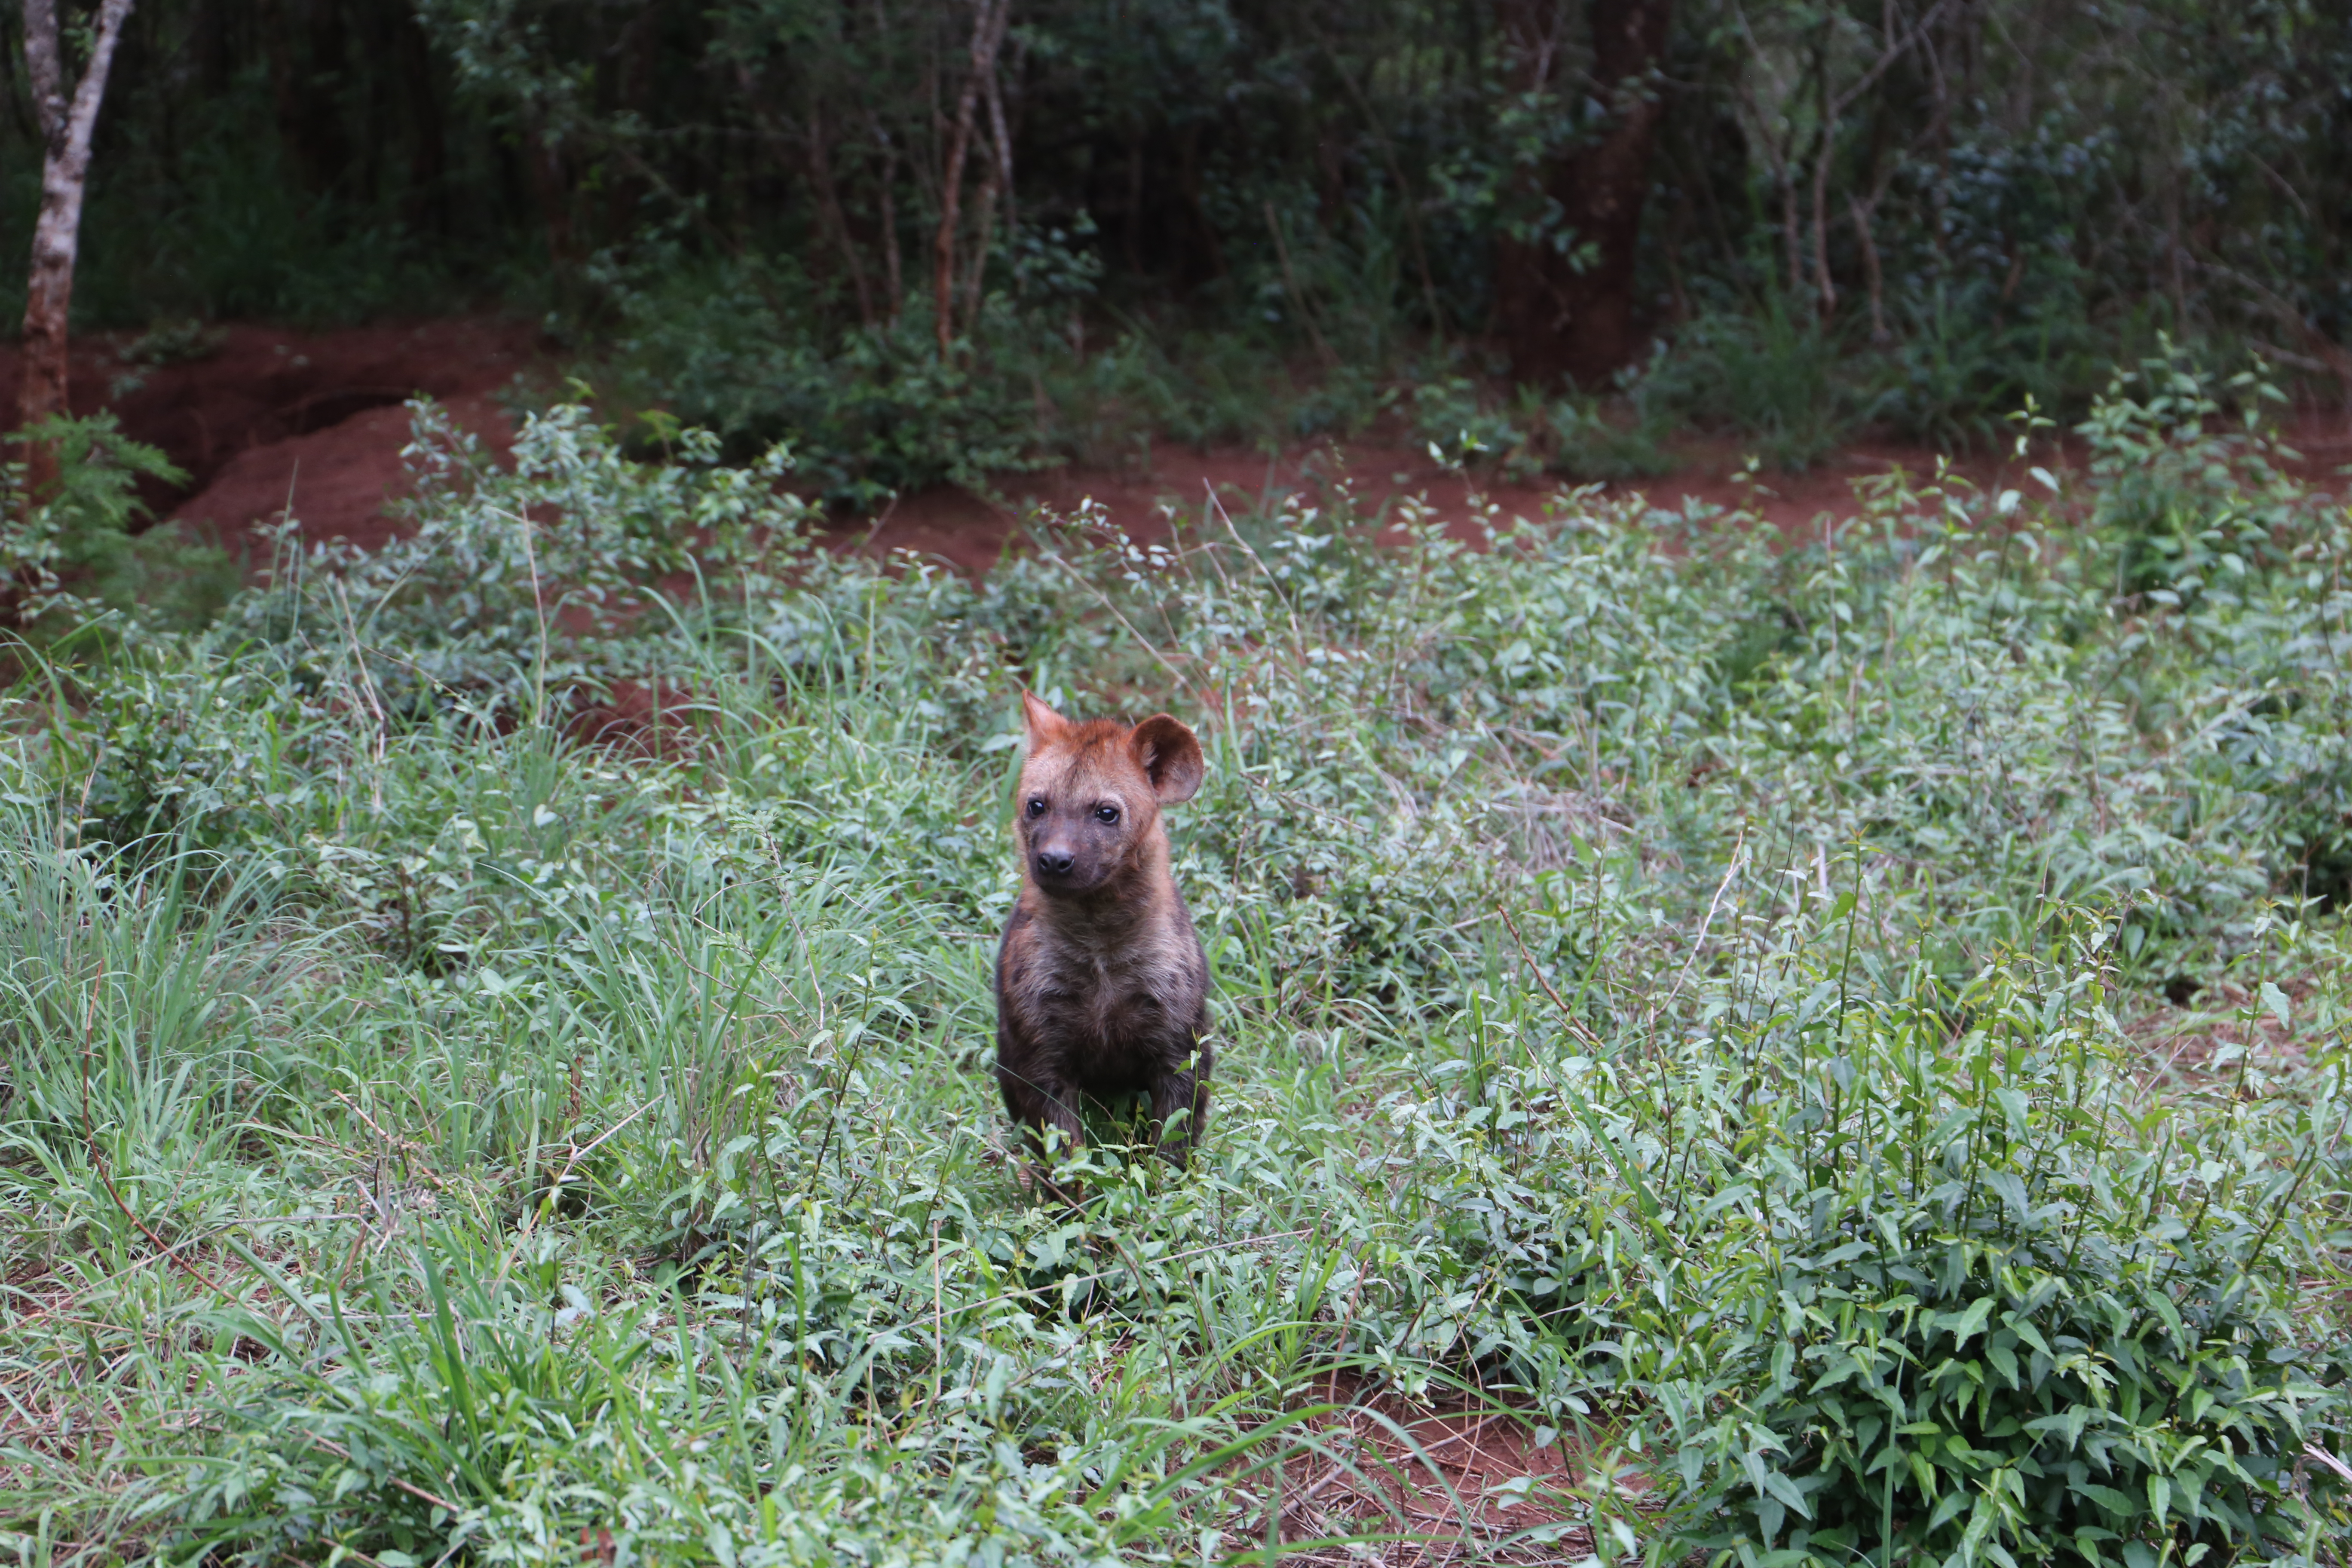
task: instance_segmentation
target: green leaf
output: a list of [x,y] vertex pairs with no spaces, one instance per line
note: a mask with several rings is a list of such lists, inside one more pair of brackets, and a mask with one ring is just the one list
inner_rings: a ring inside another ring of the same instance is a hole
[[1790,1509],[1807,1520],[1811,1520],[1812,1515],[1802,1492],[1789,1478],[1778,1471],[1766,1471],[1763,1478],[1765,1485],[1771,1494]]
[[1993,1097],[2003,1111],[2008,1132],[2011,1138],[2022,1137],[2028,1129],[2030,1100],[2024,1090],[2013,1088],[1999,1088],[1993,1090]]
[[1955,1336],[1955,1351],[1965,1346],[1969,1340],[1983,1329],[1996,1302],[1991,1296],[1978,1298],[1962,1314],[1945,1314],[1945,1323]]

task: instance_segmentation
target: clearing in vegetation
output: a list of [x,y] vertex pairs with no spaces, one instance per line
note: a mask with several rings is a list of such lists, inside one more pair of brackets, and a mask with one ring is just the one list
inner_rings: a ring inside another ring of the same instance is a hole
[[[982,578],[814,549],[776,454],[738,469],[689,433],[670,466],[635,464],[577,407],[529,420],[504,470],[420,405],[413,533],[373,553],[297,551],[199,632],[94,614],[27,557],[19,587],[60,631],[20,653],[0,784],[0,1544],[19,1562],[829,1563],[1676,1561],[1695,1548],[1761,1563],[2317,1561],[2343,1542],[2346,902],[2352,898],[2346,510],[2281,476],[2253,385],[2216,389],[2163,361],[2116,383],[2091,418],[2092,477],[1997,493],[1892,481],[1800,548],[1738,516],[1670,515],[1573,490],[1469,548],[1430,514],[1377,550],[1346,510],[1207,517],[1152,547],[1064,519]],[[1073,712],[1173,710],[1202,733],[1208,776],[1173,821],[1179,875],[1213,963],[1219,1110],[1187,1172],[1093,1129],[1083,1215],[1032,1199],[990,1073],[992,947],[1017,885],[1007,833],[1024,682]],[[1494,1430],[1523,1474],[1464,1466],[1459,1444]],[[598,736],[599,687],[662,700]],[[1429,1404],[1470,1413],[1438,1438],[1401,1418]],[[701,591],[662,601],[646,585],[693,569]],[[106,470],[38,513],[95,504]]]

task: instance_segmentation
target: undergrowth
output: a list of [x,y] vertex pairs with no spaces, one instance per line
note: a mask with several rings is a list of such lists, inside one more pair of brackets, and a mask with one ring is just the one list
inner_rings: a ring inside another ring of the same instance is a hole
[[[105,619],[54,640],[12,692],[1,837],[0,1536],[21,1561],[923,1563],[1333,1560],[1675,1561],[1695,1546],[1762,1563],[2182,1562],[2340,1552],[2345,936],[2320,869],[2346,853],[2345,511],[2274,481],[2260,427],[2224,432],[2210,388],[2165,384],[2162,408],[2120,386],[2095,438],[2118,467],[1986,496],[1943,477],[1874,489],[1855,519],[1785,550],[1754,520],[1562,493],[1538,520],[1406,512],[1403,543],[1372,549],[1350,507],[1202,519],[1166,545],[1055,519],[984,579],[817,550],[772,484],[789,453],[728,468],[714,438],[677,436],[670,466],[635,464],[577,408],[530,420],[506,470],[420,409],[415,534],[373,557],[299,552],[202,633]],[[993,938],[1016,890],[1004,835],[1022,682],[1073,711],[1172,710],[1201,728],[1210,779],[1176,824],[1178,869],[1215,969],[1219,1114],[1192,1170],[1129,1157],[1111,1121],[1085,1153],[1083,1213],[1035,1201],[989,1084]],[[1466,1500],[1405,1439],[1367,1446],[1336,1406],[1453,1399],[1570,1452],[1574,1485]]]
[[[157,449],[124,436],[112,412],[83,417],[55,416],[0,438],[0,611],[18,634],[42,639],[109,611],[141,611],[150,624],[183,627],[212,619],[236,591],[236,568],[219,545],[189,538],[176,521],[142,528],[150,511],[135,492],[141,478],[181,484],[186,477]],[[60,480],[52,489],[33,499],[26,496],[24,450],[37,440],[54,452]]]

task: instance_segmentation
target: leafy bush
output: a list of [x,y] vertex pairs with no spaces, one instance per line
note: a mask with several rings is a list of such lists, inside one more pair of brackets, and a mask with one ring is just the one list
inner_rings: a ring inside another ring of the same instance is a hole
[[1664,434],[1654,417],[1636,405],[1630,425],[1612,418],[1601,401],[1594,397],[1568,397],[1552,401],[1543,411],[1549,453],[1547,471],[1578,480],[1629,480],[1669,473],[1675,464],[1659,445]]
[[[2301,533],[2294,513],[2310,500],[2280,467],[2288,455],[2263,424],[2266,406],[2285,401],[2257,367],[2240,372],[2219,388],[2189,364],[2187,356],[2167,344],[2166,353],[2116,375],[2079,431],[2089,443],[2098,489],[2094,521],[2116,542],[2119,594],[2154,594],[2173,604],[2192,600],[2216,574],[2243,574],[2252,565],[2277,565],[2282,542]],[[2237,428],[2230,429],[2222,395],[2240,405]]]
[[17,447],[37,442],[52,447],[58,468],[58,486],[37,505],[26,506],[22,462],[0,465],[0,573],[8,583],[9,609],[18,627],[52,635],[105,610],[144,605],[150,616],[167,626],[207,619],[226,604],[236,586],[236,570],[220,548],[184,540],[174,523],[133,532],[149,510],[136,494],[142,477],[177,485],[186,478],[157,449],[122,436],[115,415],[105,411],[83,419],[57,416],[6,436]]
[[1868,414],[1836,337],[1814,321],[1804,304],[1774,292],[1759,311],[1726,310],[1700,314],[1643,375],[1639,393],[1643,409],[1652,417],[1685,421],[1755,438],[1764,459],[1781,469],[1801,470],[1819,461],[1851,435]]
[[2336,1484],[2303,1460],[2318,1418],[2340,1419],[2339,1371],[2312,1356],[2295,1316],[2297,1263],[2313,1243],[2297,1201],[2347,1116],[2332,1083],[2287,1113],[2210,1111],[2194,1157],[2136,1127],[2096,969],[2066,974],[1990,973],[1953,993],[1921,976],[1886,1000],[1767,1021],[1716,1046],[1741,1068],[1680,1132],[1696,1141],[1690,1194],[1665,1201],[1707,1226],[1673,1261],[1676,1292],[1633,1307],[1628,1372],[1658,1406],[1659,1453],[1698,1542],[1753,1561],[1834,1562],[1890,1552],[1961,1562],[2149,1562],[2298,1544],[2309,1521],[2300,1494]]
[[746,258],[696,267],[656,247],[634,265],[613,264],[598,274],[620,314],[620,328],[597,362],[597,378],[619,407],[648,410],[718,433],[738,458],[782,439],[796,452],[800,479],[835,505],[875,510],[892,494],[947,481],[987,493],[998,477],[1068,459],[1111,465],[1145,458],[1154,439],[1203,445],[1241,439],[1276,447],[1300,437],[1360,433],[1395,394],[1382,384],[1391,348],[1296,375],[1276,331],[1129,316],[1090,346],[1086,310],[1095,271],[1059,242],[1026,237],[1006,259],[1006,288],[991,292],[952,352],[942,360],[929,311],[916,301],[894,320],[844,327],[828,320],[821,290],[788,258]]
[[[1034,466],[1035,444],[1027,389],[1008,384],[1001,371],[976,371],[959,359],[940,360],[929,315],[913,310],[895,322],[835,332],[821,326],[808,282],[788,262],[754,259],[679,274],[667,269],[642,285],[617,269],[609,276],[624,316],[615,343],[613,390],[625,405],[658,408],[688,426],[717,432],[740,454],[785,439],[805,457],[804,475],[831,500],[871,509],[893,492],[948,480],[983,489],[990,474]],[[1012,323],[998,316],[985,324],[992,338],[1003,338]]]
[[1895,342],[1865,354],[1855,369],[1873,392],[1867,411],[1895,434],[1949,450],[1979,449],[1997,444],[2009,413],[2031,402],[2050,409],[2081,410],[2099,394],[2118,352],[2137,352],[2146,335],[2143,322],[2094,325],[2081,295],[2079,276],[2064,260],[2053,258],[2043,262],[2050,278],[2015,310],[2003,309],[1998,282],[1988,277],[1936,279],[1900,301],[1903,321]]
[[1492,465],[1514,482],[1529,483],[1549,474],[1583,481],[1623,480],[1666,473],[1674,464],[1657,444],[1663,431],[1638,405],[1630,425],[1616,417],[1599,396],[1580,395],[1549,398],[1535,388],[1522,388],[1507,405],[1491,406],[1470,378],[1458,375],[1423,382],[1412,390],[1415,433],[1443,461],[1457,465]]

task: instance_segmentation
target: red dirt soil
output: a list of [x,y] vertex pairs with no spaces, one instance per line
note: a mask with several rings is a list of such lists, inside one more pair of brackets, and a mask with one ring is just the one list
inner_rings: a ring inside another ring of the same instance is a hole
[[[1417,1568],[1571,1563],[1593,1549],[1589,1527],[1559,1528],[1575,1516],[1577,1493],[1611,1492],[1620,1517],[1649,1507],[1644,1487],[1615,1457],[1586,1449],[1564,1433],[1538,1447],[1538,1421],[1530,1413],[1492,1401],[1435,1391],[1433,1404],[1415,1404],[1345,1371],[1314,1385],[1315,1401],[1339,1408],[1313,1423],[1318,1451],[1285,1462],[1277,1522],[1286,1561],[1318,1568],[1347,1568],[1374,1561]],[[1331,1542],[1366,1533],[1400,1536],[1373,1555]]]
[[[948,486],[901,498],[877,519],[840,531],[845,541],[876,551],[907,550],[947,559],[970,573],[992,565],[1030,506],[1043,505],[1066,516],[1089,499],[1105,506],[1110,521],[1139,540],[1165,536],[1169,518],[1201,520],[1212,488],[1228,510],[1263,510],[1289,493],[1303,493],[1309,504],[1323,504],[1343,482],[1365,512],[1386,519],[1406,497],[1423,497],[1459,538],[1476,536],[1470,503],[1474,491],[1502,518],[1534,517],[1570,480],[1515,484],[1492,472],[1465,476],[1406,447],[1326,443],[1301,447],[1273,458],[1237,447],[1198,451],[1155,446],[1151,471],[1065,468],[1004,478],[995,501]],[[1936,473],[1939,454],[1932,447],[1883,441],[1860,441],[1801,473],[1761,472],[1751,493],[1743,476],[1748,456],[1736,439],[1685,437],[1671,444],[1683,467],[1673,475],[1603,487],[1609,496],[1640,493],[1662,510],[1750,504],[1764,520],[1792,539],[1828,518],[1852,516],[1858,509],[1855,489],[1863,481],[1902,468],[1922,483]],[[2339,492],[2352,457],[2352,418],[2338,411],[2300,412],[2285,431],[2303,479]],[[2038,464],[2063,473],[2086,461],[2078,441],[2041,445],[2023,460],[2008,447],[1965,455],[1950,462],[1950,472],[1980,488],[2032,487],[2026,470]]]
[[[309,333],[250,324],[226,326],[215,352],[191,362],[151,367],[124,360],[133,334],[108,334],[76,341],[70,376],[71,405],[78,416],[112,407],[128,436],[157,447],[191,478],[184,489],[142,486],[142,497],[159,516],[174,517],[230,544],[291,509],[317,538],[341,535],[372,546],[391,536],[384,504],[405,487],[399,453],[408,438],[404,400],[422,393],[445,402],[459,424],[502,451],[511,438],[511,422],[494,398],[520,374],[541,367],[535,330],[498,318],[461,318]],[[14,389],[22,374],[16,345],[0,342],[0,388]]]
[[[77,342],[71,388],[77,414],[112,406],[129,435],[161,447],[191,479],[181,491],[151,484],[144,498],[154,510],[236,547],[290,509],[308,536],[379,545],[395,531],[385,507],[406,488],[400,453],[408,437],[407,397],[429,394],[497,452],[510,444],[514,425],[498,397],[520,379],[551,380],[557,368],[532,326],[497,317],[465,317],[307,333],[245,323],[224,328],[217,351],[195,362],[147,368],[124,361],[129,334],[87,338]],[[835,521],[829,531],[839,547],[939,556],[971,573],[992,566],[1034,505],[1068,513],[1088,498],[1104,505],[1111,521],[1139,539],[1165,534],[1170,518],[1198,519],[1211,488],[1230,510],[1256,509],[1292,491],[1322,504],[1343,481],[1368,512],[1389,513],[1400,499],[1420,494],[1459,531],[1472,532],[1466,479],[1410,447],[1321,442],[1270,457],[1236,447],[1200,451],[1155,446],[1150,470],[1062,468],[1003,477],[992,499],[947,486],[900,498],[876,519]],[[1754,499],[1766,520],[1790,534],[1853,510],[1855,481],[1899,467],[1925,477],[1937,461],[1929,448],[1865,441],[1801,474],[1766,474]],[[1740,501],[1743,453],[1733,440],[1677,442],[1681,473],[1612,490],[1639,489],[1664,510]],[[2290,430],[2309,477],[2329,480],[2352,458],[2352,422],[2336,412],[2304,415]],[[1535,514],[1558,484],[1522,485],[1483,474],[1476,488],[1506,517]],[[2021,482],[2006,450],[1962,458],[1958,471],[1979,486]],[[21,372],[16,347],[0,343],[0,389],[13,389]],[[2071,456],[2062,447],[2037,458],[2063,467]]]
[[[1041,505],[1067,515],[1088,499],[1104,506],[1110,521],[1139,540],[1167,534],[1170,515],[1189,522],[1202,519],[1211,489],[1229,512],[1267,510],[1287,494],[1301,494],[1309,505],[1328,505],[1344,483],[1365,513],[1388,521],[1408,497],[1423,499],[1458,537],[1475,538],[1472,494],[1496,509],[1498,519],[1540,516],[1544,504],[1570,480],[1517,484],[1490,471],[1464,475],[1407,447],[1323,443],[1269,457],[1238,447],[1196,451],[1156,447],[1150,471],[1066,468],[1005,478],[997,503],[950,486],[903,498],[866,528],[871,548],[941,555],[969,572],[992,565],[1030,505]],[[1790,533],[1823,515],[1852,512],[1855,481],[1901,467],[1920,477],[1933,472],[1937,456],[1930,450],[1883,446],[1851,449],[1802,474],[1765,474],[1752,499],[1766,521]],[[1604,487],[1607,494],[1643,493],[1656,506],[1675,512],[1691,503],[1725,507],[1745,500],[1738,477],[1745,459],[1732,443],[1685,441],[1676,447],[1685,467],[1674,476]],[[1981,458],[1958,465],[1976,483],[2002,480],[2006,465]]]

